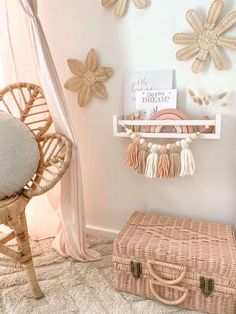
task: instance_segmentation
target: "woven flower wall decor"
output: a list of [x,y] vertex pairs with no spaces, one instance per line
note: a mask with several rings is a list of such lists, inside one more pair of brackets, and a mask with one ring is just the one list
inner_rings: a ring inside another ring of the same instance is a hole
[[174,43],[186,45],[186,47],[178,51],[176,55],[176,58],[181,61],[187,60],[197,53],[197,56],[192,66],[192,70],[194,73],[198,73],[202,71],[206,60],[209,54],[212,59],[217,69],[222,70],[226,68],[226,61],[219,48],[220,47],[230,48],[236,50],[236,38],[223,35],[226,31],[236,24],[236,11],[233,11],[228,14],[218,23],[217,22],[225,1],[220,0],[216,0],[211,4],[205,24],[203,24],[198,15],[194,10],[189,10],[186,14],[186,19],[195,32],[189,33],[176,33],[173,38]]
[[73,75],[74,75],[65,82],[64,87],[70,91],[78,93],[78,104],[82,107],[89,103],[93,96],[100,99],[107,99],[107,92],[104,83],[112,76],[113,72],[112,68],[108,67],[99,67],[99,62],[98,58],[94,49],[90,49],[90,50],[86,58],[85,65],[80,61],[75,59],[68,59],[67,62],[70,69]]
[[[128,7],[129,1],[131,0],[102,0],[102,6],[105,7],[110,7],[114,5],[115,6],[114,13],[116,16],[121,17],[124,15]],[[133,2],[138,9],[142,9],[148,6],[149,2],[149,0],[133,0]]]

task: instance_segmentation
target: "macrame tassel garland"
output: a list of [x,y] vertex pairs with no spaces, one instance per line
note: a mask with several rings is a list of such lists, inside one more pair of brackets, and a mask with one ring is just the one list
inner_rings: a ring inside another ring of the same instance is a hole
[[179,176],[180,172],[180,148],[173,144],[172,143],[170,150],[170,170],[169,174],[170,178],[174,178]]
[[169,154],[166,146],[164,145],[162,145],[160,151],[160,155],[158,167],[158,177],[161,178],[167,178],[169,177],[170,163]]
[[[160,178],[174,178],[180,176],[184,176],[193,175],[195,171],[195,162],[193,154],[189,147],[193,140],[196,139],[201,132],[188,134],[186,138],[180,141],[177,141],[173,144],[159,145],[148,142],[137,136],[135,132],[128,128],[124,129],[133,141],[127,148],[125,154],[124,163],[129,166],[137,170],[138,173],[152,179],[159,177]],[[203,131],[210,127],[206,126]]]
[[180,176],[182,176],[193,175],[195,171],[195,162],[193,154],[189,147],[189,145],[186,140],[182,140],[181,143],[181,145],[182,149],[180,158],[181,160],[181,167]]
[[[126,165],[135,169],[138,168],[139,164],[138,163],[139,143],[140,139],[138,136],[137,138],[135,134],[133,134],[132,133],[131,138],[133,141],[133,142],[129,144],[125,152],[125,155],[124,162]],[[131,129],[130,131],[132,132]]]
[[145,173],[146,177],[153,179],[157,177],[158,163],[158,152],[157,154],[158,149],[158,145],[154,144],[153,144],[150,149],[150,153],[147,158],[146,166],[146,170]]
[[146,163],[149,152],[148,143],[143,139],[141,139],[140,142],[140,150],[138,156],[138,173],[144,175],[145,173],[146,167]]

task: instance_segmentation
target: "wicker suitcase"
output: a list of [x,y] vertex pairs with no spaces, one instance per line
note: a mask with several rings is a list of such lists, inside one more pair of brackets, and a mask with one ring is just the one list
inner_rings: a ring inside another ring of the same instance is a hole
[[116,289],[160,301],[168,305],[176,305],[184,308],[217,314],[236,314],[236,250],[234,229],[231,225],[216,224],[199,221],[178,218],[140,212],[134,212],[114,243],[113,255],[114,283]]

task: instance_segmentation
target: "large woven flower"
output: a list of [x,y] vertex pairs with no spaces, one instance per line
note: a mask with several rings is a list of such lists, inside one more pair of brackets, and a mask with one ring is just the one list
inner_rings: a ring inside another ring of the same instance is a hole
[[[131,0],[102,0],[102,5],[105,7],[109,7],[113,5],[115,5],[115,7],[114,11],[115,15],[120,17],[124,15],[128,7],[129,1]],[[148,6],[149,2],[149,0],[133,0],[133,2],[136,6],[138,9],[142,9]]]
[[198,73],[202,71],[206,60],[209,54],[212,59],[217,69],[222,70],[226,68],[226,61],[218,47],[224,47],[236,50],[236,38],[224,36],[222,35],[236,23],[236,11],[233,11],[227,15],[217,24],[217,21],[225,3],[221,0],[215,0],[210,7],[208,15],[204,25],[197,14],[194,10],[189,10],[186,14],[186,19],[195,31],[195,33],[176,33],[173,38],[174,43],[187,45],[188,46],[178,51],[176,55],[177,60],[187,60],[194,55],[198,54],[192,66],[192,70],[194,73]]
[[104,83],[112,76],[113,72],[112,68],[106,67],[99,67],[99,63],[95,50],[91,48],[86,58],[85,65],[81,62],[75,59],[68,59],[67,62],[70,69],[74,76],[70,78],[65,82],[64,87],[69,90],[73,92],[78,92],[78,102],[80,106],[84,106],[88,104],[92,97],[94,96],[100,99],[107,99],[107,92]]

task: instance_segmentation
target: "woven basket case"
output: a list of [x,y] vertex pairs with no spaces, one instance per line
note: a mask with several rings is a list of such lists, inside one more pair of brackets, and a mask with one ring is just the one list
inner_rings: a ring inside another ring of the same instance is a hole
[[159,301],[169,305],[175,305],[185,308],[209,313],[222,314],[236,314],[236,250],[234,229],[231,225],[216,224],[199,221],[178,218],[140,212],[134,212],[114,243],[113,255],[114,283],[116,289]]

